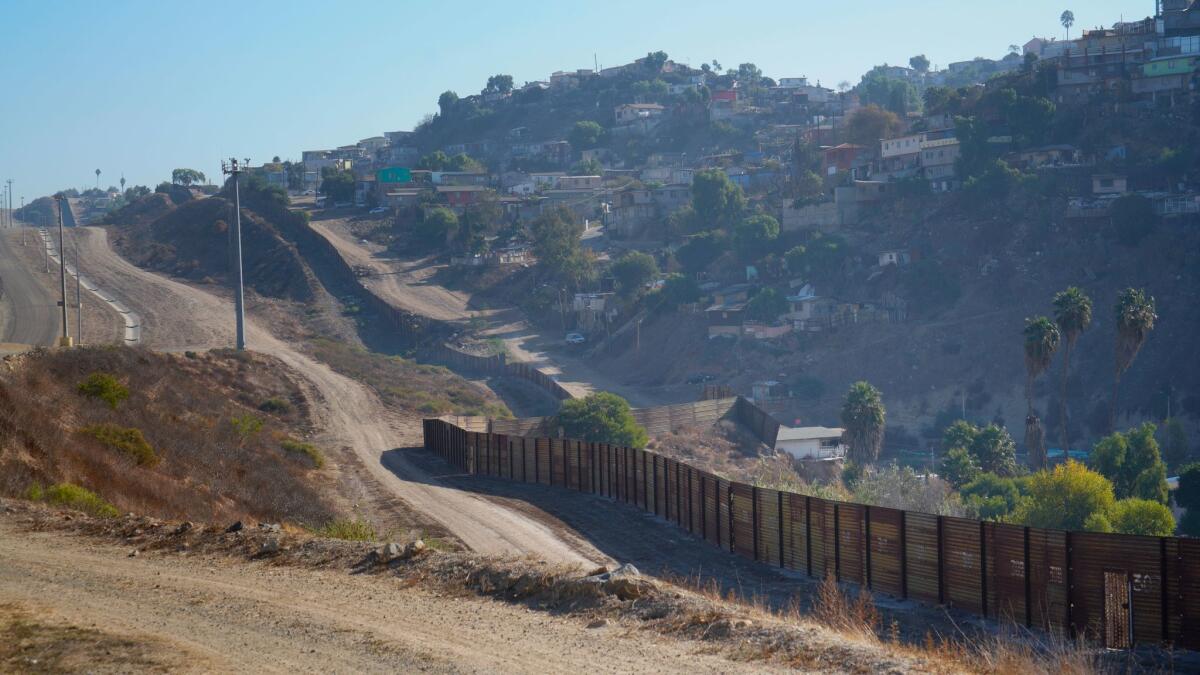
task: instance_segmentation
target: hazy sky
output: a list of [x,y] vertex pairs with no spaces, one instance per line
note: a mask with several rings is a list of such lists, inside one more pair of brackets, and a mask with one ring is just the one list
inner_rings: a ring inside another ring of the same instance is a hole
[[93,186],[97,167],[104,185],[115,184],[122,173],[130,184],[156,184],[181,165],[218,175],[221,156],[249,157],[256,164],[275,155],[299,159],[300,151],[346,144],[390,130],[411,129],[425,114],[435,111],[438,93],[450,88],[463,95],[480,91],[490,74],[510,73],[518,85],[559,70],[617,65],[662,48],[675,60],[696,65],[716,59],[726,68],[751,60],[770,77],[807,76],[830,87],[845,79],[856,83],[863,72],[878,63],[906,64],[910,56],[924,52],[937,65],[982,56],[996,58],[1035,35],[1063,36],[1058,15],[1070,6],[1077,19],[1072,35],[1083,29],[1153,14],[1154,0],[1088,0],[1084,2],[927,0],[838,2],[799,0],[744,2],[625,0],[553,2],[373,2],[342,0],[142,1],[0,0],[0,179],[14,178],[14,194],[32,198],[66,186]]

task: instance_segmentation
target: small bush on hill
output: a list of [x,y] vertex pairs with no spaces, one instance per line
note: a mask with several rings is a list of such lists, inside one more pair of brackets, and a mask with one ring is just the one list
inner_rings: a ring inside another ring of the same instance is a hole
[[160,460],[152,447],[146,440],[141,430],[134,428],[127,428],[108,423],[103,423],[82,428],[79,432],[95,439],[107,447],[119,451],[133,459],[141,466],[155,466]]
[[231,418],[230,422],[240,437],[244,438],[248,438],[256,434],[262,430],[263,426],[263,420],[256,416],[249,413]]
[[78,391],[83,395],[102,400],[111,408],[115,410],[119,404],[129,397],[129,390],[123,385],[111,374],[100,372],[94,372],[78,385]]
[[606,443],[620,447],[643,448],[648,440],[646,431],[633,417],[629,403],[619,396],[606,392],[591,394],[582,399],[572,399],[563,402],[555,423],[562,428],[567,438]]
[[356,518],[352,520],[345,519],[331,521],[322,526],[313,529],[314,534],[322,537],[354,541],[375,542],[379,537],[373,526],[365,521]]
[[82,511],[98,517],[116,517],[119,513],[114,506],[87,489],[70,483],[59,483],[44,489],[39,485],[35,484],[29,490],[28,497],[35,501],[44,501],[48,503]]
[[291,406],[287,401],[279,398],[271,398],[262,402],[258,407],[259,410],[267,413],[284,414],[290,412]]
[[313,464],[315,468],[319,469],[324,466],[325,460],[320,450],[313,445],[292,439],[284,439],[280,445],[285,451],[306,456]]

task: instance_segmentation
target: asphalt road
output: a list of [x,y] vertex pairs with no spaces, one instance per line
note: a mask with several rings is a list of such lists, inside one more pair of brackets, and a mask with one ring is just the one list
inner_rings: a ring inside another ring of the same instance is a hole
[[[21,245],[19,230],[0,231],[0,280],[3,286],[2,312],[6,319],[1,323],[0,342],[48,346],[54,345],[59,335],[59,312],[57,300],[35,276],[41,272],[30,270],[17,259],[12,247]],[[27,234],[29,246],[41,246],[41,240],[34,228],[28,228]]]

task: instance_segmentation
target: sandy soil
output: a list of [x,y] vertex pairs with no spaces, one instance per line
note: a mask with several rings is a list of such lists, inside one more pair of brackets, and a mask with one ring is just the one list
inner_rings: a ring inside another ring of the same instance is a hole
[[[297,372],[308,384],[322,434],[316,439],[325,447],[347,447],[356,453],[372,479],[385,486],[392,495],[439,523],[471,549],[490,554],[534,554],[554,561],[582,563],[607,560],[605,556],[577,541],[566,541],[544,525],[514,511],[496,505],[478,497],[445,487],[435,478],[394,453],[384,464],[384,453],[395,448],[421,445],[421,429],[416,420],[400,419],[386,410],[375,394],[365,386],[335,372],[279,340],[251,317],[247,323],[247,347],[274,355]],[[110,249],[103,229],[85,228],[84,255],[92,261],[96,281],[118,294],[144,317],[143,342],[149,347],[161,350],[203,349],[233,345],[233,315],[231,303],[206,291],[183,284],[133,266]]]
[[346,574],[344,570],[312,570],[181,553],[128,557],[126,549],[59,533],[22,531],[0,518],[0,605],[13,604],[39,616],[66,617],[76,626],[95,626],[128,640],[148,642],[158,652],[167,652],[174,672],[332,672],[762,672],[764,667],[741,664],[702,653],[700,643],[661,638],[615,626],[588,630],[582,622],[478,597],[449,596],[385,577]]

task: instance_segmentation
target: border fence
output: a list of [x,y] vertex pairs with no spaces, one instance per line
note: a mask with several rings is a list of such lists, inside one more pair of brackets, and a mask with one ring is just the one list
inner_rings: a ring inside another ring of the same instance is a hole
[[469,431],[443,419],[425,419],[424,446],[466,473],[561,487],[591,493],[636,506],[665,519],[719,548],[760,562],[818,578],[831,574],[839,581],[855,583],[876,592],[952,608],[1073,637],[1082,636],[1116,649],[1146,643],[1200,649],[1200,539],[1070,532],[964,519],[824,499],[731,481],[649,451],[574,440],[520,437]]

